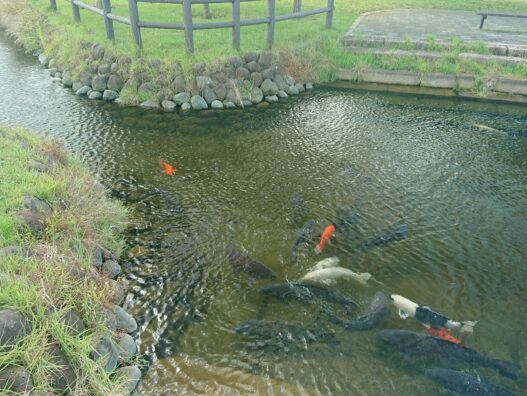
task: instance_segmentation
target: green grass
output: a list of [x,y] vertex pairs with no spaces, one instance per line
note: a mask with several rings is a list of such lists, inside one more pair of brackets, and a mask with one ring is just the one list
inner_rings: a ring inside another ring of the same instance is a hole
[[[111,201],[102,193],[93,188],[95,180],[80,162],[67,156],[59,143],[41,139],[25,131],[0,126],[0,197],[0,246],[23,245],[31,248],[33,255],[28,260],[17,256],[0,256],[0,309],[10,308],[22,312],[32,322],[32,329],[29,335],[11,351],[0,353],[0,368],[10,365],[21,365],[31,373],[36,390],[34,394],[43,394],[49,390],[49,376],[53,367],[46,348],[51,344],[58,343],[78,376],[75,395],[105,395],[118,393],[120,384],[101,371],[96,363],[88,357],[97,334],[107,331],[100,318],[100,308],[109,301],[108,291],[103,285],[103,279],[97,276],[80,279],[73,278],[68,270],[72,264],[89,271],[90,265],[89,258],[70,247],[83,245],[88,248],[98,245],[118,257],[124,245],[121,235],[126,221],[126,211],[119,203]],[[23,207],[22,200],[23,195],[35,196],[49,203],[55,209],[47,222],[46,232],[38,238],[16,225],[14,214]],[[73,310],[82,318],[87,328],[86,332],[80,336],[69,335],[66,327],[58,318],[68,310]],[[49,173],[40,173],[28,169],[27,164],[30,159],[43,159],[52,157],[54,161]]]

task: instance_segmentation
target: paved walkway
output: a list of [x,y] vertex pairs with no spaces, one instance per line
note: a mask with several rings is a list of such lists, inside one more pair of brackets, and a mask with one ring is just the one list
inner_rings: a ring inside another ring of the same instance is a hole
[[527,46],[527,19],[521,18],[510,18],[489,16],[486,20],[482,31],[479,27],[481,17],[474,12],[438,10],[389,10],[363,14],[358,18],[344,38],[359,35],[374,37],[381,37],[393,39],[403,39],[407,37],[426,40],[429,35],[433,35],[439,40],[458,37],[465,41],[484,41],[490,43],[497,43],[510,45]]

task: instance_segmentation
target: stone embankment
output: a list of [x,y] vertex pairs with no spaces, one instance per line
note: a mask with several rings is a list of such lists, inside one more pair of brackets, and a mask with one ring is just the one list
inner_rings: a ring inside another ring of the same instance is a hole
[[55,61],[42,54],[38,56],[40,63],[47,68],[53,80],[71,89],[78,95],[85,96],[93,100],[101,99],[105,101],[126,104],[120,96],[124,91],[130,96],[138,98],[150,97],[145,101],[138,100],[137,104],[143,108],[162,109],[166,111],[183,110],[225,109],[239,107],[246,107],[264,102],[273,103],[298,95],[307,89],[313,89],[312,84],[297,81],[276,63],[274,54],[270,52],[249,52],[242,56],[233,56],[222,66],[208,72],[206,63],[195,63],[190,73],[185,74],[179,61],[168,65],[161,61],[145,62],[141,59],[133,59],[128,56],[115,57],[101,45],[94,44],[84,62],[89,66],[88,70],[79,73],[62,69]]
[[[113,254],[100,247],[92,244],[70,240],[70,247],[50,244],[55,239],[60,240],[61,236],[55,235],[50,242],[49,234],[55,232],[49,226],[57,212],[65,209],[69,203],[61,201],[53,205],[34,196],[22,196],[21,203],[22,208],[14,214],[15,223],[19,233],[26,233],[30,246],[11,245],[0,248],[0,262],[5,270],[0,273],[0,287],[10,287],[17,293],[33,289],[39,290],[37,302],[28,302],[30,308],[23,313],[0,303],[0,354],[18,356],[15,348],[27,348],[34,361],[38,362],[39,353],[46,356],[46,361],[53,366],[47,373],[47,381],[54,394],[66,394],[74,391],[80,382],[87,381],[83,376],[83,366],[78,363],[83,360],[73,352],[73,362],[71,345],[63,344],[64,340],[56,336],[46,323],[47,318],[55,318],[70,337],[79,342],[83,339],[91,340],[89,356],[96,365],[95,371],[103,370],[118,383],[119,394],[131,394],[137,386],[142,373],[134,363],[138,348],[132,335],[137,329],[137,322],[120,305],[125,301],[126,285],[122,279],[118,279],[122,272],[121,268]],[[36,370],[32,362],[15,360],[0,368],[0,390],[6,390],[18,394],[40,394],[42,387],[36,389],[31,372]],[[73,289],[80,289],[77,293],[89,293],[93,288],[100,301],[95,301],[97,306],[86,308],[96,310],[93,316],[83,317],[82,310],[69,309],[79,301],[62,301]],[[41,153],[25,165],[31,174],[53,177],[53,168],[68,166],[59,163],[52,157]],[[33,333],[44,334],[49,344],[26,346]],[[106,199],[103,185],[96,183],[89,187],[100,191],[100,199]],[[13,262],[19,263],[20,270],[12,271]],[[52,298],[48,293],[55,290],[59,298]],[[46,278],[46,271],[58,271],[52,276]],[[84,266],[75,257],[85,257]],[[22,141],[23,145],[32,146]]]

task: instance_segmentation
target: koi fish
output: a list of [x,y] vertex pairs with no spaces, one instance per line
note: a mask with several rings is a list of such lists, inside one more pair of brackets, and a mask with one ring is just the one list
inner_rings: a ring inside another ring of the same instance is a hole
[[174,175],[176,171],[176,169],[172,166],[162,161],[160,161],[160,165],[161,164],[163,168],[162,172],[168,175]]
[[364,285],[371,277],[371,273],[356,273],[346,268],[340,267],[330,267],[328,268],[320,269],[310,272],[303,277],[300,281],[303,282],[314,282],[329,285],[333,284],[336,280],[341,278],[346,279],[352,279]]
[[391,295],[391,299],[394,304],[399,310],[399,316],[404,319],[408,317],[412,317],[424,324],[435,327],[443,327],[451,329],[459,329],[462,331],[472,332],[477,322],[475,321],[466,321],[462,322],[454,321],[432,310],[428,307],[419,305],[399,295]]
[[315,249],[316,254],[317,253],[321,253],[324,248],[326,243],[329,239],[330,237],[334,235],[335,230],[335,226],[336,225],[332,224],[324,228],[320,241],[317,245]]
[[436,327],[424,324],[423,325],[429,334],[436,338],[440,339],[456,344],[460,344],[462,341],[454,336],[444,328],[442,327]]
[[320,261],[310,270],[313,271],[334,267],[338,267],[340,262],[339,258],[335,256],[333,256]]

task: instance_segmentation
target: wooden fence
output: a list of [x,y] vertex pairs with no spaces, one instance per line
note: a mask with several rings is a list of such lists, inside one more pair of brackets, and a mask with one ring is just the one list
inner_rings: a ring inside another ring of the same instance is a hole
[[[78,0],[68,0],[71,4],[73,17],[76,22],[80,22],[80,8],[84,9],[103,16],[107,39],[114,40],[113,21],[119,22],[130,26],[135,43],[138,47],[142,48],[141,28],[171,29],[184,31],[186,52],[194,53],[194,44],[193,31],[205,29],[232,28],[232,46],[239,51],[241,36],[240,27],[245,26],[267,24],[267,44],[270,49],[274,43],[275,29],[275,24],[280,21],[300,18],[318,14],[326,13],[326,28],[330,29],[332,25],[334,6],[334,0],[327,0],[327,7],[301,11],[301,0],[294,0],[293,12],[288,14],[276,15],[276,0],[267,0],[267,17],[240,20],[240,3],[253,0],[128,0],[129,18],[112,13],[111,0],[101,0],[102,8],[90,5]],[[144,3],[175,4],[181,5],[183,10],[183,23],[173,23],[149,22],[140,20],[138,6],[140,2]],[[209,4],[228,3],[232,4],[232,21],[226,22],[193,23],[192,16],[192,5],[200,4],[204,5],[204,12],[205,18],[210,18]],[[57,10],[56,0],[50,0],[51,9]]]

